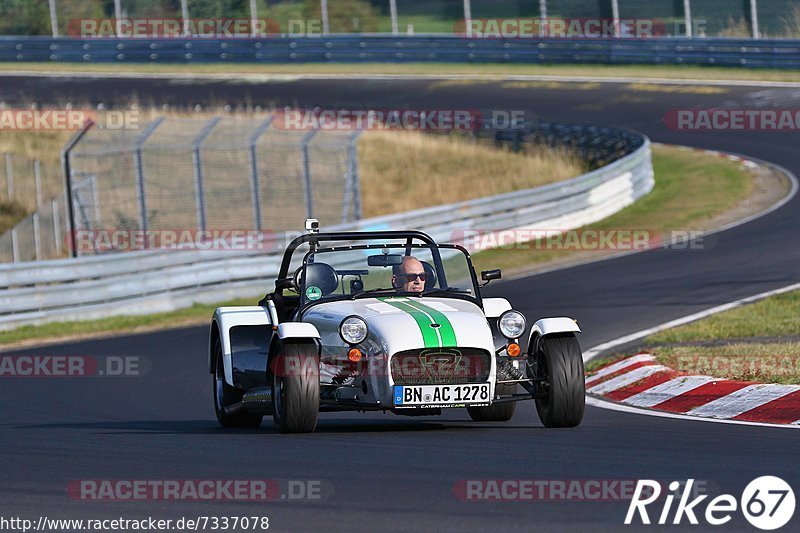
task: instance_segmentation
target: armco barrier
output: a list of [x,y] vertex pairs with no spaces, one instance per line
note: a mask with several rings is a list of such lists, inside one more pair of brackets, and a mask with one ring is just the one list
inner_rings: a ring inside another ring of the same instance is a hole
[[784,68],[800,68],[800,40],[782,39],[759,40],[724,38],[581,39],[546,39],[470,38],[454,35],[387,36],[388,35],[336,35],[298,38],[276,37],[241,39],[160,39],[130,38],[126,39],[23,37],[0,37],[0,62],[145,63],[211,63],[414,62],[507,63],[616,64],[678,64]]
[[[166,311],[190,305],[195,302],[208,303],[238,296],[250,296],[271,291],[283,249],[281,242],[268,252],[209,250],[199,251],[141,252],[0,266],[0,329],[59,320],[89,319],[113,315]],[[652,190],[654,183],[650,144],[647,138],[640,136],[631,153],[601,168],[570,180],[532,189],[368,219],[324,230],[355,230],[420,229],[427,232],[438,241],[448,242],[469,230],[489,231],[519,228],[569,230],[603,219],[632,203]]]

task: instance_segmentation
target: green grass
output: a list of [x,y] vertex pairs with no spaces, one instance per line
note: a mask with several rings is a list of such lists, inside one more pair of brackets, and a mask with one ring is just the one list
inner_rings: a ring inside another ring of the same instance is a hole
[[261,296],[255,296],[251,298],[243,298],[215,304],[195,304],[190,307],[176,311],[142,315],[115,316],[97,320],[56,322],[40,325],[29,325],[6,331],[0,331],[0,345],[5,345],[17,343],[33,339],[56,339],[115,332],[132,332],[171,328],[185,325],[204,324],[210,320],[216,308],[223,306],[232,306],[255,305]]
[[[656,184],[652,192],[632,205],[600,222],[581,228],[577,231],[595,230],[609,232],[616,229],[631,230],[645,230],[659,238],[673,231],[684,231],[704,229],[704,225],[709,219],[730,209],[748,197],[752,190],[752,176],[740,164],[699,152],[664,146],[656,146],[653,150],[653,160],[656,179]],[[472,255],[477,270],[500,268],[510,272],[522,271],[554,261],[573,260],[577,258],[588,260],[613,251],[543,249],[548,245],[540,241],[526,249],[497,249],[480,252]]]
[[788,384],[800,384],[800,370],[797,363],[800,358],[800,342],[761,343],[757,342],[742,342],[721,346],[681,346],[659,347],[652,350],[658,361],[672,368],[695,375],[707,375],[736,380]]
[[515,64],[405,63],[392,64],[376,63],[353,64],[348,63],[260,64],[253,63],[225,64],[105,64],[14,62],[0,64],[0,71],[15,70],[51,72],[70,72],[184,74],[241,74],[245,75],[274,74],[401,74],[409,75],[421,74],[451,74],[501,77],[508,75],[531,75],[607,77],[628,77],[637,79],[656,78],[710,80],[737,80],[791,82],[800,82],[800,70],[784,70],[689,66],[637,65],[568,65],[546,64],[539,65]]
[[763,336],[780,336],[789,333],[800,334],[800,290],[771,297],[761,301],[734,309],[682,326],[661,332],[648,337],[644,341],[647,345],[670,343]]

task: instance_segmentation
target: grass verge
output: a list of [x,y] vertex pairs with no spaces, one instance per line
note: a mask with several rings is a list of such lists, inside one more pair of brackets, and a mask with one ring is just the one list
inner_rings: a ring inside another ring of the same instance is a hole
[[650,336],[644,340],[642,350],[650,352],[662,363],[672,368],[692,374],[702,374],[737,380],[789,384],[800,384],[800,334],[800,315],[796,312],[800,305],[800,291],[794,291],[769,298]]
[[[747,199],[753,188],[753,175],[737,163],[700,152],[665,146],[653,146],[653,162],[657,183],[651,193],[625,209],[599,222],[578,229],[575,233],[580,234],[588,231],[607,232],[618,230],[644,231],[658,239],[667,237],[676,231],[700,231],[709,229],[709,222]],[[595,250],[558,249],[558,243],[552,245],[545,241],[534,241],[512,249],[499,248],[473,254],[473,260],[477,270],[501,268],[510,274],[567,262],[589,260],[618,252],[612,249]]]
[[720,80],[791,82],[800,82],[800,70],[782,70],[717,67],[650,65],[559,65],[555,64],[529,65],[500,64],[422,63],[404,63],[394,64],[372,63],[355,64],[347,63],[273,64],[244,63],[236,64],[93,64],[71,63],[0,63],[0,71],[107,73],[164,74],[202,75],[209,74],[274,75],[333,74],[444,75],[508,76],[518,75],[584,77],[666,78],[671,79]]
[[[653,149],[657,180],[656,190],[637,203],[597,225],[604,227],[654,227],[654,220],[667,227],[675,227],[671,221],[676,220],[687,226],[725,210],[745,198],[750,190],[750,175],[741,170],[741,165],[700,152],[658,146]],[[37,326],[27,326],[0,333],[0,345],[6,345],[45,340],[64,339],[102,334],[163,329],[183,325],[204,324],[212,314],[214,309],[221,305],[252,305],[257,299],[256,295],[251,299],[243,299],[217,304],[203,305],[197,304],[187,309],[151,315],[115,317],[100,320],[55,323]],[[501,268],[541,266],[544,256],[498,250],[479,253],[474,256],[477,268]],[[609,361],[593,362],[597,366]]]

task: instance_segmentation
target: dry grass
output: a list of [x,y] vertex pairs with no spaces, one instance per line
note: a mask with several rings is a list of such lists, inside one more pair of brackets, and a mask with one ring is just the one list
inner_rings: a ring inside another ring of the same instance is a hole
[[359,160],[364,216],[369,217],[499,194],[505,192],[526,189],[574,177],[586,171],[585,166],[578,158],[562,151],[534,150],[528,153],[516,153],[476,143],[467,138],[447,136],[435,136],[418,132],[396,131],[372,131],[363,135],[359,142]]
[[721,37],[740,38],[748,38],[752,36],[752,29],[748,21],[743,18],[735,19],[731,16],[729,16],[724,28],[718,32],[717,36]]

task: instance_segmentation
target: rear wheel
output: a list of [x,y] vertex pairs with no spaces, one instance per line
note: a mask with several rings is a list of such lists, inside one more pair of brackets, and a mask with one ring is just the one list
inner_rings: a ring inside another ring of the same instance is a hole
[[[508,421],[513,417],[516,406],[516,402],[497,403],[487,407],[467,407],[467,410],[472,420],[480,422],[495,422]],[[497,384],[495,393],[504,396],[509,395],[514,393],[516,389],[516,384]]]
[[224,364],[220,340],[216,339],[214,347],[215,370],[213,378],[213,392],[215,413],[220,424],[225,427],[258,427],[262,421],[262,416],[253,414],[245,410],[241,405],[243,391],[227,384],[224,377]]
[[278,430],[282,433],[302,433],[313,432],[316,426],[319,410],[319,358],[316,345],[305,343],[280,344],[272,363],[273,385],[273,419]]
[[536,377],[544,378],[544,397],[536,400],[537,411],[541,421],[547,427],[574,427],[580,424],[584,412],[585,398],[584,368],[581,350],[577,339],[573,333],[549,335],[539,339],[532,346],[531,358],[535,363],[534,367]]

